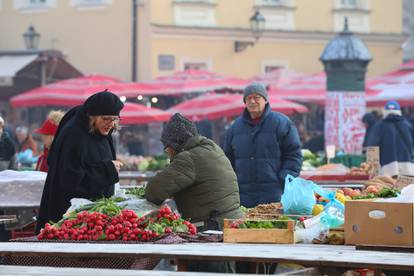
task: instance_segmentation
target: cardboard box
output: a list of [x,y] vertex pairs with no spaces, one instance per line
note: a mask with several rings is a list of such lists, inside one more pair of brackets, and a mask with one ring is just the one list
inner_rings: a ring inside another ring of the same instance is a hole
[[408,203],[384,202],[378,202],[366,200],[355,200],[353,201],[346,201],[345,206],[345,244],[389,245],[395,245],[414,246],[414,203]]

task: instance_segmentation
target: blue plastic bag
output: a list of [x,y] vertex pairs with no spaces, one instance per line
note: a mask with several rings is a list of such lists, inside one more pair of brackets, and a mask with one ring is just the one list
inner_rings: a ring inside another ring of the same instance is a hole
[[311,215],[314,204],[316,204],[316,199],[313,193],[316,193],[330,201],[325,206],[321,218],[321,223],[324,228],[331,228],[341,226],[344,222],[344,205],[335,198],[337,192],[330,192],[323,189],[312,181],[306,180],[299,177],[295,178],[290,175],[287,175],[285,181],[285,189],[281,199],[281,201],[285,214],[307,215]]
[[320,221],[322,225],[322,227],[326,229],[335,228],[341,226],[344,222],[344,205],[335,198],[336,192],[330,194],[328,198],[330,201],[329,203],[325,205]]
[[32,164],[36,163],[38,159],[38,157],[37,156],[33,156],[33,153],[31,149],[26,149],[25,151],[19,152],[17,155],[17,161],[23,165],[32,166]]
[[298,177],[296,178],[288,174],[285,179],[285,187],[283,195],[282,193],[281,201],[285,214],[306,215],[311,215],[312,213],[313,206],[316,202],[314,194],[314,183]]

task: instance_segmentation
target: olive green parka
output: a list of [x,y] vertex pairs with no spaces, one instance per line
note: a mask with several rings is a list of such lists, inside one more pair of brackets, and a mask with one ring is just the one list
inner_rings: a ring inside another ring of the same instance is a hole
[[190,219],[192,223],[209,220],[212,212],[217,214],[215,218],[221,229],[224,218],[234,219],[243,217],[240,208],[240,198],[236,175],[232,168],[231,164],[220,147],[211,140],[201,136],[193,136],[187,140],[182,151],[177,154],[173,157],[169,166],[155,176],[150,179],[146,187],[146,199],[156,204],[161,204],[166,198],[173,198],[177,205],[179,211],[185,219]]

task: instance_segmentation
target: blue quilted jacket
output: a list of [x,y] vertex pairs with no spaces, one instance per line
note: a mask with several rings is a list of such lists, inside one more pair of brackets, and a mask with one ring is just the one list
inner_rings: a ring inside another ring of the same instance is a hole
[[253,123],[247,110],[238,118],[234,122],[227,132],[223,146],[224,151],[231,162],[237,176],[240,193],[241,205],[249,208],[257,205],[280,201],[281,195],[284,189],[284,181],[287,173],[295,177],[299,175],[302,163],[301,147],[299,137],[295,127],[288,117],[280,113],[271,111],[269,104],[267,106],[259,124]]

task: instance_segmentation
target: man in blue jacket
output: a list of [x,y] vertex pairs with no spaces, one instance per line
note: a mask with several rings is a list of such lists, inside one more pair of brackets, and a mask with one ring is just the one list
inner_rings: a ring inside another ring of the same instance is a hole
[[375,124],[367,139],[367,146],[378,146],[380,149],[380,163],[381,167],[380,174],[392,176],[403,175],[414,176],[414,163],[412,162],[414,150],[414,135],[413,128],[406,118],[402,116],[400,106],[397,101],[392,100],[387,102],[384,108],[384,119]]
[[279,202],[284,189],[284,183],[286,175],[289,174],[295,177],[299,175],[302,163],[301,146],[299,136],[296,128],[289,118],[282,114],[277,112],[272,112],[268,102],[268,97],[267,92],[264,86],[258,83],[253,83],[245,88],[243,99],[246,107],[242,115],[236,119],[232,126],[227,131],[223,147],[224,151],[231,162],[237,176],[240,193],[241,205],[250,208],[260,204],[265,204],[275,202]]

